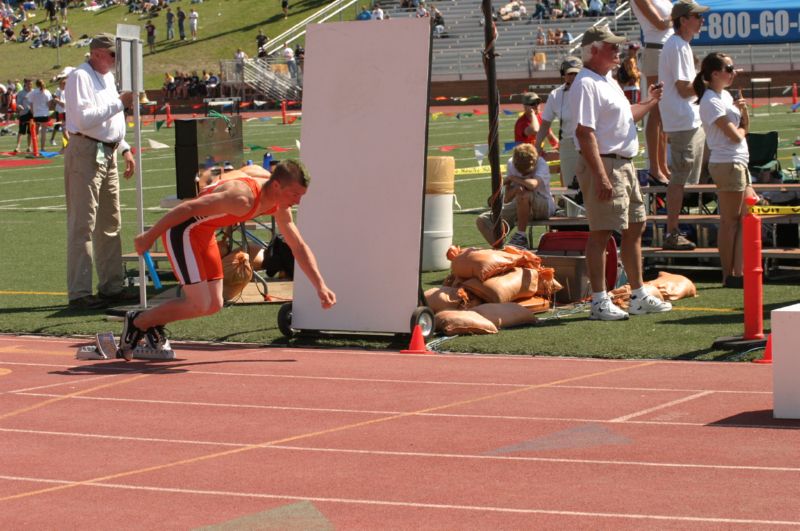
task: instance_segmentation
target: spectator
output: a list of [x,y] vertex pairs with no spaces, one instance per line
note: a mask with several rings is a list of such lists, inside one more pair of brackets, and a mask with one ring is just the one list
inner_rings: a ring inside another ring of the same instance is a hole
[[[131,91],[118,94],[113,73],[115,65],[115,35],[101,34],[91,40],[89,61],[82,64],[68,76],[66,89],[66,126],[71,136],[65,152],[64,172],[67,204],[67,280],[69,307],[77,309],[98,309],[115,302],[129,302],[139,297],[123,292],[123,272],[121,252],[121,216],[119,198],[119,179],[117,167],[117,149],[125,159],[125,177],[130,178],[134,174],[135,162],[129,147],[124,141],[126,127],[123,109],[134,104]],[[93,262],[97,269],[98,283],[98,296],[92,294],[92,276]]]
[[62,24],[67,23],[67,12],[68,8],[69,0],[58,0],[58,5]]
[[299,71],[302,71],[303,65],[304,63],[305,51],[299,42],[295,47],[294,51],[295,59]]
[[245,61],[248,57],[246,53],[240,48],[238,48],[234,55],[235,66],[236,72],[238,77],[241,78],[243,74]]
[[537,29],[536,44],[539,46],[545,46],[546,44],[546,39],[545,34],[541,26]]
[[755,197],[748,171],[749,154],[746,136],[749,130],[749,116],[746,103],[740,93],[736,101],[726,89],[731,86],[736,76],[736,69],[730,57],[714,51],[703,59],[700,72],[692,83],[699,98],[700,113],[710,153],[708,170],[717,188],[720,223],[717,237],[724,288],[743,288],[743,273],[741,231],[742,218],[749,212],[744,201],[745,197]]
[[296,79],[298,74],[297,68],[297,64],[295,58],[294,52],[290,46],[288,42],[285,42],[282,54],[288,70],[291,77]]
[[602,13],[604,8],[604,4],[602,0],[589,0],[588,9],[588,16],[593,17],[599,17]]
[[44,4],[44,8],[47,14],[48,19],[52,24],[56,19],[56,13],[57,9],[55,0],[46,0]]
[[27,151],[31,150],[30,122],[33,117],[30,101],[27,96],[32,90],[32,81],[27,78],[23,80],[23,86],[21,90],[17,90],[16,95],[16,110],[18,118],[18,129],[16,146],[14,152],[17,153],[20,151],[22,136],[27,134]]
[[366,6],[367,5],[361,5],[361,10],[356,17],[356,20],[362,21],[366,21],[371,20],[372,16],[371,12],[370,12]]
[[371,15],[372,20],[384,20],[384,12],[379,3],[375,2]]
[[572,34],[567,29],[563,29],[562,32],[561,44],[569,45],[573,40],[574,38]]
[[[674,33],[670,16],[672,5],[671,0],[633,0],[632,7],[634,14],[640,25],[643,36],[643,53],[641,69],[643,76],[640,83],[642,99],[648,97],[646,90],[647,86],[658,84],[658,68],[659,58],[664,43]],[[650,179],[655,184],[668,184],[670,173],[667,163],[666,151],[666,138],[663,133],[661,115],[657,106],[648,115],[645,127],[645,133]]]
[[692,0],[681,0],[672,7],[671,16],[675,33],[665,42],[659,61],[659,79],[664,83],[662,99],[659,103],[662,119],[662,127],[667,136],[670,147],[670,167],[671,175],[667,190],[667,226],[662,248],[672,250],[692,250],[696,246],[679,231],[678,223],[680,212],[683,204],[684,186],[698,184],[702,166],[705,137],[697,105],[693,105],[697,97],[692,84],[696,76],[695,64],[690,42],[694,35],[699,33],[703,20],[702,13],[709,11],[708,7],[699,5]]
[[186,16],[185,12],[180,8],[182,7],[177,7],[177,11],[176,15],[178,24],[179,33],[179,37],[182,42],[186,39],[185,28],[185,22]]
[[174,28],[175,14],[172,12],[171,7],[167,7],[165,16],[166,24],[166,37],[168,41],[174,39]]
[[170,99],[176,97],[176,88],[175,77],[168,72],[166,72],[163,87],[165,95],[165,99]]
[[56,121],[52,130],[51,141],[51,145],[56,146],[55,137],[56,132],[60,130],[65,144],[70,139],[65,127],[65,89],[67,77],[74,69],[73,67],[66,67],[57,77],[59,85],[52,96],[55,103],[55,115]]
[[540,0],[535,0],[534,4],[530,18],[530,21],[537,20],[543,20],[547,15],[547,10]]
[[52,95],[45,85],[43,79],[37,79],[35,83],[35,87],[26,97],[29,103],[35,124],[39,133],[39,146],[43,148],[45,144],[47,124],[50,120],[50,103],[52,99]]
[[268,37],[264,34],[262,29],[259,29],[256,37],[257,55],[258,58],[263,58],[267,57],[267,50],[266,46],[268,42]]
[[638,45],[631,42],[628,46],[628,51],[627,56],[619,68],[617,75],[617,79],[631,104],[639,103],[640,99],[639,85],[641,76],[637,62],[637,53],[639,49]]
[[560,72],[563,84],[551,91],[542,114],[542,120],[534,144],[543,158],[545,154],[543,147],[544,141],[551,131],[551,126],[556,117],[559,121],[558,143],[562,186],[572,186],[575,179],[575,168],[579,155],[575,147],[574,139],[571,135],[574,130],[572,111],[566,100],[570,88],[575,77],[582,67],[580,58],[569,56],[561,63]]
[[569,92],[568,102],[574,114],[575,131],[574,135],[581,157],[577,163],[576,170],[588,218],[590,233],[585,252],[592,293],[591,319],[610,320],[627,319],[629,314],[618,307],[609,298],[605,281],[605,252],[608,241],[614,231],[622,232],[621,256],[632,290],[629,313],[636,314],[671,311],[671,304],[657,299],[644,290],[642,274],[641,240],[646,214],[632,158],[638,154],[638,144],[636,124],[658,101],[660,90],[653,87],[650,101],[631,106],[616,82],[608,74],[619,62],[619,46],[627,38],[615,35],[605,26],[595,26],[585,32],[581,43],[584,66],[576,77]]
[[288,0],[281,0],[281,7],[284,15],[284,19],[288,19],[289,8],[289,4]]
[[516,143],[528,143],[533,144],[535,140],[539,127],[539,120],[534,118],[534,111],[542,101],[537,94],[533,92],[529,92],[522,95],[523,107],[523,114],[516,120],[514,128],[514,139]]
[[194,8],[191,8],[188,16],[189,22],[189,27],[193,42],[196,41],[197,35],[199,14],[197,12]]
[[29,28],[28,28],[26,24],[23,24],[18,37],[18,42],[26,42],[30,40],[31,38],[31,32]]
[[155,53],[156,49],[156,44],[155,46],[156,38],[156,27],[150,19],[145,26],[148,47],[150,54]]
[[423,1],[422,0],[419,4],[416,9],[415,16],[418,18],[422,18],[429,17],[430,15]]

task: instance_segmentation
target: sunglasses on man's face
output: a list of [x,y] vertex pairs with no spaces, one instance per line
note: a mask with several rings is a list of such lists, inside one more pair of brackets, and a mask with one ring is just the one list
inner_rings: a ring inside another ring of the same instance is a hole
[[725,65],[724,70],[726,72],[730,74],[730,73],[734,73],[736,70],[736,69],[735,65],[731,64],[727,64],[729,65]]

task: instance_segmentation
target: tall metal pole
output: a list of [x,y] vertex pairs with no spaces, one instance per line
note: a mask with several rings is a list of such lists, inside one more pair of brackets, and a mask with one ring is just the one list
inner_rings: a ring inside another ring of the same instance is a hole
[[499,154],[499,95],[497,87],[495,60],[495,47],[497,35],[497,30],[492,17],[491,0],[482,0],[482,10],[484,18],[485,47],[483,51],[483,61],[487,79],[489,129],[488,140],[488,159],[491,167],[492,207],[492,218],[494,222],[494,238],[496,247],[502,247],[502,226],[500,218],[500,214],[502,207],[502,198],[499,192],[501,185]]

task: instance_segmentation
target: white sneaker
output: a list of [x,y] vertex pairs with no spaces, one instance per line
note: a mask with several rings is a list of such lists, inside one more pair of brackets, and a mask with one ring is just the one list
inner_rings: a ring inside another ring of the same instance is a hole
[[592,302],[590,320],[600,320],[609,321],[624,320],[629,318],[630,315],[613,303],[611,299],[604,299],[599,302]]
[[644,297],[639,298],[632,296],[630,301],[629,312],[631,314],[638,315],[650,313],[658,313],[670,311],[672,308],[671,302],[663,301],[649,294]]

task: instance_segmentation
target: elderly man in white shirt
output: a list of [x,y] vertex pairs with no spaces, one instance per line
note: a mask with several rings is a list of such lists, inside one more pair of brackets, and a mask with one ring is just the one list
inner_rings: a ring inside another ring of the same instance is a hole
[[[67,279],[69,306],[76,309],[98,309],[115,302],[122,302],[134,298],[123,291],[123,273],[120,230],[121,224],[117,162],[117,151],[121,152],[125,161],[125,178],[129,178],[134,174],[135,163],[129,147],[124,140],[126,125],[123,111],[132,104],[132,94],[128,92],[118,93],[112,71],[115,67],[115,36],[107,33],[94,36],[90,44],[90,58],[68,75],[66,87],[66,128],[71,138],[65,152],[65,183],[67,210]],[[93,257],[98,276],[98,296],[92,294],[92,275]]]
[[641,241],[646,214],[632,158],[638,154],[637,122],[656,106],[661,95],[661,89],[651,85],[649,101],[631,106],[618,83],[612,77],[612,69],[620,64],[620,46],[626,39],[615,35],[605,26],[596,26],[586,31],[581,42],[584,67],[576,76],[568,95],[575,128],[574,136],[581,156],[575,168],[588,217],[590,233],[585,252],[592,292],[591,319],[608,320],[628,319],[628,314],[613,303],[606,292],[614,286],[605,286],[605,250],[614,230],[622,233],[621,256],[632,290],[629,313],[640,314],[669,311],[672,305],[648,294],[643,287]]

